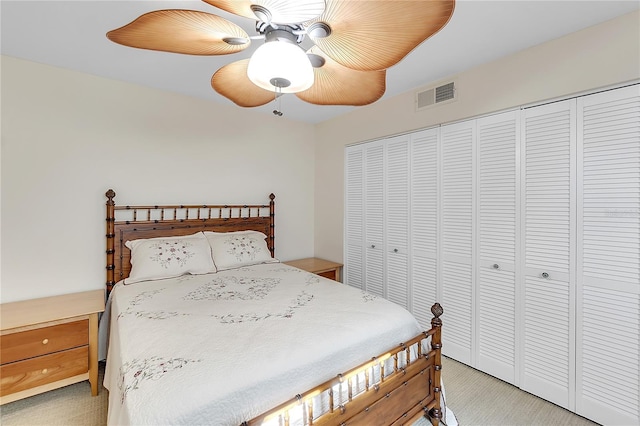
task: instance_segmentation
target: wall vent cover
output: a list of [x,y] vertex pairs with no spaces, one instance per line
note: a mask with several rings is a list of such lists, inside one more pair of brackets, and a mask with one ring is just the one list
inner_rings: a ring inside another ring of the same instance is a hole
[[451,102],[457,99],[457,92],[454,81],[444,84],[420,90],[416,93],[415,97],[416,111],[428,108],[438,104]]

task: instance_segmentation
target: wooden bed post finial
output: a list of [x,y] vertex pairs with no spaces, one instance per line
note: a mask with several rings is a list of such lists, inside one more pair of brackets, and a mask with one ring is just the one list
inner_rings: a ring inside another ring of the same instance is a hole
[[115,264],[114,260],[115,248],[115,204],[114,199],[116,195],[115,190],[110,189],[104,194],[107,198],[106,207],[106,252],[107,258],[106,271],[107,275],[106,280],[107,291],[110,292],[115,283],[114,278],[114,274]]
[[442,321],[440,318],[444,311],[441,305],[437,302],[431,307],[431,311],[434,316],[434,317],[431,322],[433,326],[436,326],[441,327],[442,325]]
[[113,200],[114,197],[115,199],[116,194],[114,190],[113,189],[109,189],[105,194],[105,195],[108,199],[107,204],[109,205],[113,205],[115,204]]

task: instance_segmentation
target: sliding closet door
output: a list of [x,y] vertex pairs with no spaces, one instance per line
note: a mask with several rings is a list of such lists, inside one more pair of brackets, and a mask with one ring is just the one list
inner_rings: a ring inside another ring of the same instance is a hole
[[523,203],[522,207],[523,227],[523,289],[521,310],[523,335],[520,385],[523,389],[568,409],[574,409],[575,373],[575,192],[576,100],[569,100],[523,110],[523,140],[522,185]]
[[438,147],[439,129],[435,128],[417,132],[411,135],[411,201],[410,206],[411,226],[411,260],[410,264],[412,281],[411,310],[423,329],[429,329],[432,316],[430,309],[434,302],[440,300],[437,295],[437,263],[438,241]]
[[385,214],[386,270],[386,294],[388,299],[409,310],[409,298],[410,294],[409,283],[408,249],[409,229],[409,135],[403,135],[387,139],[385,143],[386,172],[385,177],[385,204],[386,210]]
[[516,255],[519,239],[516,231],[519,227],[519,204],[517,196],[519,192],[519,143],[520,137],[519,110],[477,119],[477,217],[478,253],[476,290],[477,358],[477,368],[510,383],[516,383],[516,306],[517,294]]
[[380,141],[364,144],[364,213],[365,223],[364,227],[365,233],[364,237],[365,245],[364,249],[365,265],[365,284],[364,289],[369,292],[386,298],[385,285],[385,250],[384,227],[385,222],[384,173],[384,144]]
[[345,224],[344,283],[364,290],[364,159],[364,151],[362,145],[346,147],[345,156]]
[[581,184],[578,189],[578,299],[577,347],[577,413],[607,425],[621,425],[640,424],[639,389],[640,385],[640,106],[640,85],[578,98],[578,180]]
[[440,271],[442,290],[442,304],[445,310],[446,331],[443,335],[443,350],[446,355],[469,365],[475,365],[472,355],[472,349],[475,344],[475,335],[472,324],[475,304],[474,297],[474,223],[475,211],[474,200],[475,186],[474,175],[475,153],[475,120],[441,127],[441,157],[441,244]]

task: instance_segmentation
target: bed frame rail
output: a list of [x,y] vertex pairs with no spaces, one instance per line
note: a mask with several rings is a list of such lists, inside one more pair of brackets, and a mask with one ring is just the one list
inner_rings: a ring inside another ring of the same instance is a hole
[[[292,423],[314,426],[345,425],[352,426],[397,425],[410,424],[422,416],[429,417],[433,425],[437,425],[442,418],[441,403],[441,317],[443,310],[438,302],[430,308],[434,316],[431,322],[432,328],[395,348],[378,356],[367,362],[301,394],[265,413],[247,422],[242,423],[242,426],[262,425],[288,425]],[[326,395],[328,409],[319,414],[314,405],[320,395]],[[392,371],[385,371],[385,367],[392,361]],[[425,345],[430,343],[430,349],[426,351]]]

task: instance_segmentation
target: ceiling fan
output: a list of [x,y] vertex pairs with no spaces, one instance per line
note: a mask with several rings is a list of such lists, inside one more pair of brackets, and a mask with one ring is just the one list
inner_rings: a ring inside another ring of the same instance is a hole
[[[285,93],[295,93],[297,97],[312,104],[361,106],[375,102],[385,93],[386,70],[400,61],[416,47],[444,27],[454,12],[455,0],[202,0],[218,9],[256,21],[256,36],[250,37],[241,27],[222,17],[199,11],[176,9],[152,11],[141,16],[125,26],[108,32],[107,36],[111,41],[130,47],[194,55],[225,55],[239,52],[249,48],[252,39],[265,39],[251,57],[225,65],[212,75],[211,85],[215,91],[242,107],[256,107],[266,104]],[[306,52],[301,47],[306,38],[313,44]]]

